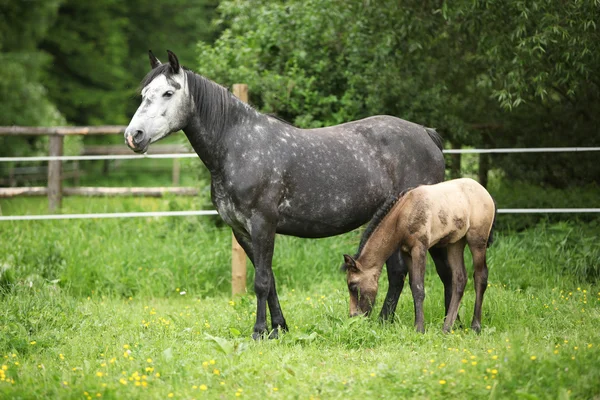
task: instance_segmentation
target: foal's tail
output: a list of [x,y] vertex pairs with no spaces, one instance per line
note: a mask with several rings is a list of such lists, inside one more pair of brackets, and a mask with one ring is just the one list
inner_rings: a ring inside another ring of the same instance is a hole
[[443,141],[440,135],[435,129],[431,128],[424,127],[429,136],[440,150],[443,150]]
[[494,201],[494,207],[495,209],[494,216],[487,243],[486,247],[489,248],[493,242],[494,240],[494,231],[496,223],[496,220],[498,212],[497,205],[495,201],[496,200],[491,199]]

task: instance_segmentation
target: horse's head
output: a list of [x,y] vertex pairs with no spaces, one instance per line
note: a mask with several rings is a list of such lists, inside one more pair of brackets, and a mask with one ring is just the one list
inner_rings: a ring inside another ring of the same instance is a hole
[[165,137],[170,134],[184,128],[187,125],[190,113],[189,97],[187,93],[186,76],[185,70],[179,66],[179,62],[174,53],[168,51],[169,64],[162,64],[150,51],[149,56],[152,69],[142,82],[142,102],[125,131],[124,135],[126,144],[134,151],[140,153],[146,152],[150,144]]
[[342,268],[346,271],[347,277],[347,281],[350,297],[350,316],[353,317],[361,315],[369,315],[375,302],[378,289],[378,282],[379,274],[375,268],[370,270],[363,267],[360,262],[348,255],[344,255],[344,264]]

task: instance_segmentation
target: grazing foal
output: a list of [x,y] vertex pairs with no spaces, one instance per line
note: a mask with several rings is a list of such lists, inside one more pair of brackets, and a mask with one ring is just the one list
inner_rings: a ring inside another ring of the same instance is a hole
[[423,301],[425,297],[424,286],[424,277],[427,250],[432,247],[447,247],[449,263],[452,275],[452,289],[443,329],[447,333],[454,324],[467,279],[464,261],[464,247],[468,244],[473,257],[476,300],[471,328],[479,333],[481,326],[481,307],[487,284],[488,270],[486,260],[486,251],[492,241],[492,228],[495,220],[496,208],[494,201],[485,188],[472,179],[463,178],[432,185],[422,185],[388,201],[374,219],[364,234],[357,254],[354,258],[344,254],[347,282],[350,294],[350,316],[369,314],[374,304],[383,263],[398,248],[408,267],[411,291],[413,295],[415,312],[415,324],[417,331],[424,332]]

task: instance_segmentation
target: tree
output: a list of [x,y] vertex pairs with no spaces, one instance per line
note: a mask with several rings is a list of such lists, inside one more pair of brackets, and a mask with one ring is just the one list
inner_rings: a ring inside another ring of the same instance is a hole
[[[593,119],[593,108],[584,106],[589,99],[594,106],[598,103],[596,77],[589,71],[597,71],[599,52],[595,21],[600,20],[598,3],[568,2],[550,0],[527,3],[522,2],[476,1],[438,2],[424,1],[343,1],[337,0],[225,1],[220,4],[221,24],[225,29],[214,45],[200,43],[199,48],[200,71],[225,85],[243,81],[251,85],[251,101],[265,112],[274,112],[300,126],[309,127],[333,124],[374,114],[390,114],[437,128],[452,145],[494,146],[502,142],[508,146],[534,141],[539,146],[552,142],[553,137],[565,145],[570,141],[554,126],[543,126],[550,110],[565,110],[571,118],[575,109]],[[546,168],[540,179],[556,185],[566,184],[565,178],[555,176],[558,168]],[[578,125],[578,137],[589,137],[593,123]],[[513,168],[510,176],[527,177],[527,173]],[[535,121],[534,125],[523,123],[524,119]],[[585,174],[583,181],[593,175]]]
[[41,82],[43,68],[50,60],[49,56],[37,48],[39,43],[55,20],[61,0],[45,1],[34,8],[28,2],[3,2],[0,6],[0,59],[2,66],[0,73],[0,124],[4,125],[23,124],[41,125],[61,121],[61,117],[48,98],[47,92]]
[[[63,123],[64,119],[49,98],[47,91],[42,82],[43,69],[51,60],[49,55],[38,49],[38,45],[56,18],[60,0],[42,2],[34,7],[28,2],[1,2],[0,7],[0,62],[3,66],[0,70],[0,125],[51,125]],[[37,141],[31,138],[3,136],[0,139],[0,155],[18,156],[38,150]]]
[[58,18],[46,36],[41,47],[53,57],[53,63],[48,69],[46,84],[52,99],[70,123],[82,125],[93,124],[125,124],[137,106],[135,97],[138,84],[148,70],[147,51],[151,48],[164,50],[168,48],[179,51],[184,55],[193,55],[197,40],[211,40],[210,20],[211,12],[216,7],[215,0],[192,2],[188,0],[156,1],[134,0],[126,2],[119,0],[107,0],[100,2],[83,2],[76,0],[65,0],[58,11]]

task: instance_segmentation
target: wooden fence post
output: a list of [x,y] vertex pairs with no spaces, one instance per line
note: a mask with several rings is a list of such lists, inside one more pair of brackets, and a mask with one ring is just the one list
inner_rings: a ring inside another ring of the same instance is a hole
[[[454,153],[456,154],[451,154],[450,159],[451,157],[450,174],[450,179],[454,179],[461,178],[462,174],[461,173],[461,153]],[[461,149],[462,146],[451,142],[451,148],[454,149]]]
[[[232,296],[246,293],[246,255],[243,249],[232,233]],[[244,102],[248,102],[248,86],[245,84],[233,84],[233,91],[234,95]]]
[[180,183],[180,159],[178,158],[174,158],[173,160],[172,173],[172,185],[177,187]]
[[[58,160],[53,160],[48,162],[48,190],[49,212],[54,212],[61,208],[62,202],[62,161]],[[49,156],[63,156],[63,135],[50,135],[49,140]]]
[[480,153],[479,157],[478,178],[479,182],[483,187],[487,188],[488,182],[488,174],[490,167],[490,154]]

